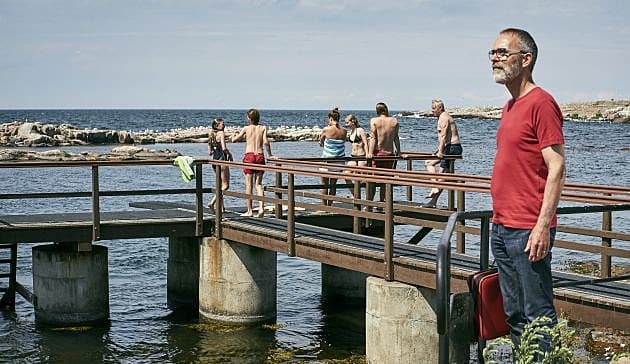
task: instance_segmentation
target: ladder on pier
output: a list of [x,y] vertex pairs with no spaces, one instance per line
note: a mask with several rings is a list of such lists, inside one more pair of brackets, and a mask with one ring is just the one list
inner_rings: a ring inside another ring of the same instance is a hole
[[0,298],[0,310],[15,310],[16,279],[17,255],[17,243],[0,243],[0,294],[3,294]]

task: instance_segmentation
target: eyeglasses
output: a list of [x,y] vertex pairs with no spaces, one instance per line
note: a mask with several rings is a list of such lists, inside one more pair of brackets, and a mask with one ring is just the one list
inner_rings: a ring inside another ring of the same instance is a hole
[[491,49],[488,53],[488,57],[491,61],[495,55],[499,60],[503,61],[508,59],[511,55],[519,54],[525,54],[530,53],[522,50],[513,51],[515,50],[510,50],[506,48],[499,48],[495,49]]

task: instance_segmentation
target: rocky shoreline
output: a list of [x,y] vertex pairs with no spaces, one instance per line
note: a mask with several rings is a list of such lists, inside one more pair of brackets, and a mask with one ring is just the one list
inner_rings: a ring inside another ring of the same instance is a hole
[[44,151],[34,151],[22,149],[0,149],[0,162],[15,161],[97,161],[122,160],[173,159],[180,155],[179,152],[167,149],[163,150],[148,149],[136,146],[120,146],[112,149],[111,152],[102,153],[90,152],[70,152],[57,149]]
[[[162,132],[150,130],[140,131],[124,131],[97,129],[81,129],[69,124],[60,124],[56,125],[22,120],[15,120],[0,124],[0,146],[11,147],[45,147],[118,144],[141,145],[160,143],[205,143],[211,129],[207,127],[196,127],[184,129],[175,129]],[[624,123],[630,123],[630,100],[609,100],[566,104],[561,106],[565,119],[577,121],[602,121]],[[280,127],[268,130],[268,136],[274,141],[317,141],[321,131],[320,127],[315,127]],[[501,108],[495,107],[475,107],[473,108],[450,108],[446,109],[456,118],[500,119],[501,115]],[[408,117],[433,117],[431,111],[402,112],[399,116]],[[228,137],[238,132],[240,128],[233,127],[225,129]]]
[[[630,123],[630,100],[602,100],[598,101],[570,103],[560,105],[561,110],[565,119],[575,121],[593,121],[623,123]],[[454,118],[460,118],[501,119],[502,107],[492,107],[448,108],[447,104],[447,110]],[[413,117],[433,117],[431,110],[425,110],[423,111],[406,112],[401,114],[402,116]]]
[[[81,129],[69,124],[43,124],[39,122],[29,122],[18,120],[0,124],[0,146],[11,147],[45,147],[120,144],[138,144],[143,145],[161,143],[206,143],[211,127],[196,127],[184,129],[175,129],[163,132],[148,130],[135,132],[98,129]],[[319,127],[308,128],[304,127],[279,127],[268,131],[268,137],[274,141],[290,141],[317,140],[321,132]],[[225,130],[228,137],[239,132],[240,128],[230,127]]]

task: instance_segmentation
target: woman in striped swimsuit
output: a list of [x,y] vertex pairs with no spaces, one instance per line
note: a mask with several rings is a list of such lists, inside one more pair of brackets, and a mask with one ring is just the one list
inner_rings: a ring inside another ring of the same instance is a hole
[[[335,108],[328,113],[328,124],[322,131],[320,138],[320,145],[323,147],[322,158],[341,158],[345,157],[345,145],[347,130],[339,125],[340,115],[338,108]],[[335,195],[337,178],[322,177],[322,183],[324,186],[320,192],[324,195]],[[332,200],[327,200],[323,199],[321,204],[332,206]],[[338,161],[332,163],[344,164],[344,161]],[[321,171],[328,171],[328,169],[322,168]],[[330,170],[337,172],[341,170]]]

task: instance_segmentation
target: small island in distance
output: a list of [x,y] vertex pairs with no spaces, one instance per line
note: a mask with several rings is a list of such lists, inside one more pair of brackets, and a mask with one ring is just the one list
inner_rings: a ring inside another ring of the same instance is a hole
[[[621,123],[630,123],[630,100],[614,100],[605,100],[582,102],[575,102],[560,105],[564,118],[568,120],[579,121],[601,121]],[[454,118],[460,118],[501,119],[502,107],[455,107],[449,108],[447,104],[447,110]],[[423,111],[414,111],[404,112],[399,115],[406,117],[433,117],[431,110],[425,110]]]

